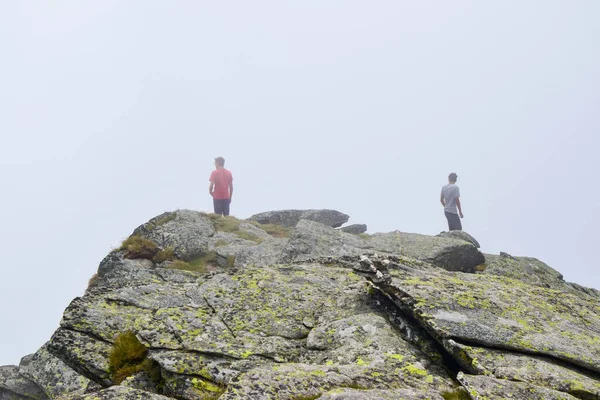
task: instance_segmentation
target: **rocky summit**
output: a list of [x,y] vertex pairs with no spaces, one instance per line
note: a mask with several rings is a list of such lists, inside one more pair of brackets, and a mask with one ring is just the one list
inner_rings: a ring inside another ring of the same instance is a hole
[[462,231],[431,236],[401,232],[366,234],[365,224],[345,225],[350,216],[333,210],[289,210],[261,213],[244,220],[183,209],[161,214],[135,229],[130,237],[102,260],[84,295],[71,301],[55,334],[34,354],[25,356],[18,366],[0,366],[0,399],[51,399],[74,400],[121,399],[257,399],[303,400],[310,399],[600,399],[600,292],[564,281],[562,275],[536,258],[483,254],[476,239]]

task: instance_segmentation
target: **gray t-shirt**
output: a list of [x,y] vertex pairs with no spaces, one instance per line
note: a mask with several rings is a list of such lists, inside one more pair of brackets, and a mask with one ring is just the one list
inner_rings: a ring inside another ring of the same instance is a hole
[[458,214],[456,200],[460,195],[459,187],[455,184],[447,184],[442,187],[442,191],[441,193],[445,201],[446,206],[445,206],[444,210],[449,213]]

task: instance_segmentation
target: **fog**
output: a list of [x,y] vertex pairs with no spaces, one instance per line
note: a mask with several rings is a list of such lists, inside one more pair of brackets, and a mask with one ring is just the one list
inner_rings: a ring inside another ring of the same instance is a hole
[[182,208],[211,211],[208,181],[215,156],[223,156],[235,179],[232,213],[241,219],[261,211],[290,208],[333,208],[351,215],[350,223],[366,223],[370,233],[396,230],[434,235],[447,228],[439,193],[450,172],[457,172],[464,214],[463,228],[481,242],[483,252],[533,256],[562,272],[566,280],[600,289],[596,248],[600,218],[600,192],[596,183],[600,125],[600,2],[585,1],[502,2],[316,1],[195,2],[128,1],[79,2],[74,0],[42,3],[33,1],[0,2],[0,111],[2,195],[0,199],[2,254],[0,364],[15,364],[50,338],[70,300],[83,294],[101,259],[140,224],[165,211]]

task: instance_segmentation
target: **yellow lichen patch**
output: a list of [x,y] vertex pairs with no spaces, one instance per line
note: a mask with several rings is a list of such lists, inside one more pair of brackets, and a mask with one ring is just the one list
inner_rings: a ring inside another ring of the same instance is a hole
[[417,367],[412,364],[409,364],[400,369],[403,371],[403,372],[413,376],[424,377],[428,376],[428,372],[426,370]]
[[201,394],[201,400],[209,400],[216,399],[225,391],[224,387],[213,382],[203,379],[195,377],[191,379],[191,383],[197,391],[198,390]]
[[406,357],[400,354],[386,354],[386,356],[397,361],[402,362],[404,359]]

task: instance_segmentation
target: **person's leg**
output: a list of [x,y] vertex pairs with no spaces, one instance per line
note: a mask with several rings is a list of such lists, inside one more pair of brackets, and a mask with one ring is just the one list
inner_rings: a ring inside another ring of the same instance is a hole
[[455,230],[462,230],[462,227],[460,219],[458,215],[453,213],[445,212],[446,217],[448,221],[449,229],[450,231]]
[[462,226],[461,221],[459,215],[455,214],[453,214],[454,216],[453,229],[451,230],[462,230]]
[[223,213],[223,204],[222,200],[218,199],[213,199],[214,211],[215,214],[222,215]]
[[448,223],[448,229],[449,231],[452,230],[451,215],[451,214],[445,211],[444,213]]
[[223,200],[223,205],[222,207],[224,216],[229,216],[230,212],[230,204],[231,200],[230,199],[227,199]]

